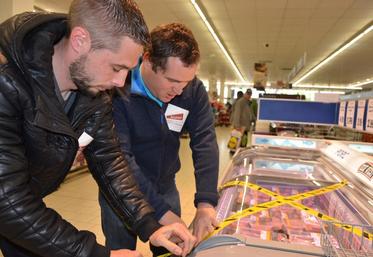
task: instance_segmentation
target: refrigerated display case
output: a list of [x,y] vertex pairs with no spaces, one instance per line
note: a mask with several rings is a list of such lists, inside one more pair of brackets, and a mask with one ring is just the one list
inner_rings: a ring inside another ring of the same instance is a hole
[[[259,138],[253,138],[253,142],[262,142],[261,146],[255,146],[250,149],[241,149],[232,159],[221,182],[220,199],[217,208],[217,217],[222,227],[218,229],[216,234],[206,240],[193,252],[191,256],[303,256],[325,256],[326,250],[331,256],[343,256],[339,250],[352,249],[354,254],[348,256],[373,256],[372,242],[373,238],[373,199],[372,180],[357,176],[357,172],[352,172],[351,167],[361,167],[360,163],[373,162],[372,158],[352,150],[346,154],[348,146],[328,142],[297,139],[298,141],[276,137],[262,136]],[[347,165],[337,157],[333,156],[335,149],[339,155],[352,163],[346,156],[354,160],[356,164]],[[346,224],[357,224],[354,228]],[[330,231],[339,233],[333,235]],[[330,253],[334,248],[334,255]],[[266,144],[262,143],[267,140]]]

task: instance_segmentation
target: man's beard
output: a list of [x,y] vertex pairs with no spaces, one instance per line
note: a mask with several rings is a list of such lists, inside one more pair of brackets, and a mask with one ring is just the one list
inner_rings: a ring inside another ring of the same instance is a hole
[[70,64],[69,69],[71,79],[81,93],[88,96],[93,97],[97,96],[99,92],[100,91],[97,91],[93,90],[90,84],[91,83],[93,79],[89,77],[89,76],[85,70],[85,65],[87,58],[87,54],[81,56],[76,60]]

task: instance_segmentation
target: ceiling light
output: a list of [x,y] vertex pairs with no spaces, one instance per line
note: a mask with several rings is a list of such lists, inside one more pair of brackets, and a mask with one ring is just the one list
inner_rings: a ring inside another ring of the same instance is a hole
[[352,82],[351,87],[355,89],[355,88],[369,84],[373,83],[373,79],[368,79],[363,82],[357,81],[359,82],[353,83]]
[[205,15],[201,9],[196,1],[197,0],[190,0],[193,6],[197,12],[211,34],[223,53],[228,61],[231,65],[234,70],[242,82],[246,81],[245,80],[240,71],[227,51],[217,35],[207,19]]
[[361,39],[371,31],[373,30],[373,25],[371,25],[361,33],[354,38],[346,44],[344,45],[321,62],[310,70],[300,78],[292,84],[295,86],[305,79],[318,70],[323,66],[329,62],[344,51],[349,47],[354,44]]
[[226,81],[225,83],[226,85],[239,86],[253,86],[253,83],[251,82],[246,81],[238,82],[230,81]]
[[319,89],[351,89],[362,89],[361,87],[355,86],[338,86],[320,85],[309,85],[306,84],[302,85],[297,85],[292,88],[302,88]]

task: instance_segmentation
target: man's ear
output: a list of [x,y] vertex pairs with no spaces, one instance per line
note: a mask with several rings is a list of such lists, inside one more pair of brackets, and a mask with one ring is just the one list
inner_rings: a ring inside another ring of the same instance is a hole
[[152,69],[152,63],[150,61],[150,56],[149,52],[147,52],[145,51],[142,56],[142,64],[148,66],[146,67]]
[[91,40],[89,32],[85,29],[83,27],[77,26],[72,29],[70,36],[70,44],[74,52],[78,53],[79,54],[84,54],[88,52],[91,48]]
[[144,52],[142,56],[142,60],[144,61],[144,60],[148,62],[150,61],[150,56],[149,52],[145,51]]

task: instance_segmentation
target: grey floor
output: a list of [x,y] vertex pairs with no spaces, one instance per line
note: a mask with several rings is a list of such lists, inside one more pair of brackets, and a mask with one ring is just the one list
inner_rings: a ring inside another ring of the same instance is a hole
[[[96,184],[89,173],[85,173],[77,176],[70,176],[62,185],[59,190],[49,196],[45,200],[47,206],[56,210],[67,220],[73,224],[79,229],[92,231],[96,234],[98,242],[104,244],[104,237],[101,230],[100,217],[100,210],[97,201],[98,188]],[[182,167],[180,171],[177,175],[177,185],[180,192],[182,208],[182,218],[188,225],[192,221],[195,211],[193,203],[193,198],[195,190],[195,186],[193,172],[193,166],[191,152],[189,148],[189,139],[182,139],[180,153]],[[219,168],[220,180],[225,168],[228,165],[230,158],[228,150],[226,146],[229,136],[230,128],[222,127],[217,127],[216,130],[220,154],[220,166]],[[148,257],[152,256],[148,249],[148,245],[140,242],[137,249],[142,253],[144,257]]]

